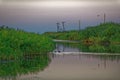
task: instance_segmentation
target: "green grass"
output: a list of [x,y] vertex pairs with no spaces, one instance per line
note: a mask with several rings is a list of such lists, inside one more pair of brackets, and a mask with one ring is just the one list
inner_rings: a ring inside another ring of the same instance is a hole
[[70,40],[75,40],[80,41],[86,44],[96,44],[96,43],[100,44],[98,43],[102,44],[107,43],[116,44],[120,44],[120,24],[111,22],[110,23],[106,23],[95,26],[90,26],[85,29],[80,31],[75,31],[74,29],[74,31],[58,32],[47,32],[43,34],[46,35],[54,39]]
[[55,45],[54,44],[52,41],[52,39],[44,35],[37,34],[35,33],[25,32],[25,31],[6,27],[5,26],[1,26],[0,29],[0,59],[4,60],[7,59],[19,59],[17,58],[24,56],[22,55],[31,54],[37,54],[35,53],[43,54],[47,53],[53,50]]

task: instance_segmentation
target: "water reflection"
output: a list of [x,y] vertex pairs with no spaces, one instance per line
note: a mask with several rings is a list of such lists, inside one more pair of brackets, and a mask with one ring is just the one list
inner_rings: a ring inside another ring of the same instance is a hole
[[79,52],[81,50],[76,47],[78,46],[71,46],[71,44],[63,43],[56,43],[56,49],[53,51],[60,52]]
[[[120,63],[119,60],[120,62],[120,55],[106,55],[108,54],[104,55],[100,55],[102,54],[101,52],[109,53],[111,52],[118,52],[119,54],[120,48],[119,50],[120,46],[119,48],[120,45],[111,45],[107,46],[109,45],[105,46],[97,45],[98,44],[94,45],[85,45],[87,46],[83,45],[74,43],[56,43],[56,49],[54,50],[59,51],[61,51],[58,53],[63,55],[53,54],[52,53],[52,57],[53,59],[58,58],[60,57],[64,59],[65,58],[67,58],[64,56],[73,56],[73,57],[75,56],[79,57],[76,59],[79,59],[79,62],[83,63],[82,60],[83,59],[87,58],[85,59],[89,60],[86,62],[90,62],[90,60],[95,60],[99,61],[95,64],[98,66],[99,69],[101,66],[105,68],[108,67],[109,67],[109,62],[112,62],[118,64],[116,63]],[[81,54],[81,52],[91,52],[91,54]],[[72,52],[73,54],[69,54],[69,55],[68,54],[64,54],[64,52]],[[92,52],[98,52],[98,54],[92,54]],[[74,54],[75,53],[77,52],[79,54]],[[112,53],[114,54],[116,53]],[[116,50],[118,51],[115,51]]]
[[120,75],[119,77],[120,71],[119,73],[120,67],[120,56],[106,55],[96,55],[88,54],[90,55],[86,54],[65,54],[63,55],[53,54],[51,55],[55,55],[54,56],[50,65],[46,70],[38,74],[37,76],[42,77],[42,79],[40,80],[120,80]]
[[16,60],[18,61],[8,60],[10,61],[4,60],[0,60],[0,80],[18,80],[17,76],[18,77],[26,74],[34,74],[44,70],[48,65],[50,62],[50,58],[48,54],[37,54],[33,55],[25,55],[20,59]]
[[[37,54],[33,56],[34,55],[24,55],[20,60],[16,61],[0,61],[0,80],[120,80],[120,75],[119,77],[120,71],[120,55],[104,55],[98,54],[100,55],[92,54],[62,54],[64,55],[54,54],[51,53],[47,55],[39,55]],[[60,51],[59,53],[65,52],[69,52],[76,53],[76,52],[81,53],[81,51],[83,51],[83,48],[85,48],[87,49],[84,50],[89,50],[89,46],[81,48],[80,46],[79,48],[79,44],[73,44],[57,43],[55,51]],[[86,53],[85,51],[84,53]],[[48,65],[49,63],[49,67]]]
[[115,45],[110,44],[112,45],[106,45],[108,46],[104,45],[95,44],[93,45],[78,45],[79,49],[82,49],[83,52],[92,52],[105,53],[120,53],[120,45],[119,44]]
[[93,60],[97,60],[96,66],[97,64],[99,69],[101,67],[107,68],[105,67],[109,67],[109,62],[112,62],[118,64],[116,63],[120,63],[120,55],[101,55],[87,54],[65,54],[61,55],[53,54],[52,55],[53,60],[55,58],[59,58],[64,59],[68,56],[72,56],[70,57],[74,56],[72,57],[76,56],[76,59],[80,61],[78,62],[85,63],[81,61],[83,60],[81,59],[85,59],[89,60],[85,62],[89,62]]
[[78,43],[63,43],[59,42],[61,43],[56,43],[56,51],[65,52],[91,52],[104,53],[120,53],[120,44],[114,45],[113,44],[109,45],[102,45],[98,44],[90,45],[85,45]]

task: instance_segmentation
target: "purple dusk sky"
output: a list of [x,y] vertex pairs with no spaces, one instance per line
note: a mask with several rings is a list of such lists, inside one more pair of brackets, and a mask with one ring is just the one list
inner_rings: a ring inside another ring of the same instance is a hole
[[[66,22],[65,24],[66,30],[77,29],[78,29],[78,21],[81,20],[81,26],[84,30],[85,27],[99,24],[103,22],[103,18],[104,12],[106,15],[106,21],[109,22],[111,21],[114,22],[120,23],[120,0],[0,0],[0,25],[6,25],[11,27],[23,29],[26,31],[44,33],[42,32],[52,31],[56,31],[56,23],[59,22],[65,21]],[[98,15],[100,16],[97,16]]]

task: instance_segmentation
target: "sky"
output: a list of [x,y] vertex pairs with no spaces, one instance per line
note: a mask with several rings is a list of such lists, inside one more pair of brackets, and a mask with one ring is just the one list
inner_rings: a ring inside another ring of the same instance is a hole
[[115,22],[120,23],[120,0],[0,0],[0,25],[4,25],[15,28],[19,28],[29,32],[33,32],[42,33],[50,31],[56,31],[56,23],[59,22],[61,27],[62,25],[61,21],[62,22],[65,21],[65,29],[68,30],[77,30],[79,27],[79,19],[81,22],[81,29],[83,29],[89,26],[92,26],[97,25],[101,23],[103,23],[104,15],[105,12],[106,16],[106,22]]

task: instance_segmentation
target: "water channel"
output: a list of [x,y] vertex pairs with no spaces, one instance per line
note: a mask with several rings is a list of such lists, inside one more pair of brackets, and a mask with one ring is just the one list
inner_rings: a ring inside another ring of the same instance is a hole
[[[56,43],[56,48],[53,52],[46,56],[47,55],[42,55],[35,57],[28,57],[27,61],[26,58],[21,60],[19,63],[12,62],[1,62],[0,65],[0,80],[120,80],[120,55],[98,55],[92,54],[92,52],[83,52],[85,53],[89,53],[91,54],[77,54],[80,53],[85,50],[83,50],[75,46],[75,44]],[[70,52],[73,54],[62,54],[64,53],[68,53]],[[76,54],[73,53],[78,53]],[[110,54],[112,54],[111,52]]]

